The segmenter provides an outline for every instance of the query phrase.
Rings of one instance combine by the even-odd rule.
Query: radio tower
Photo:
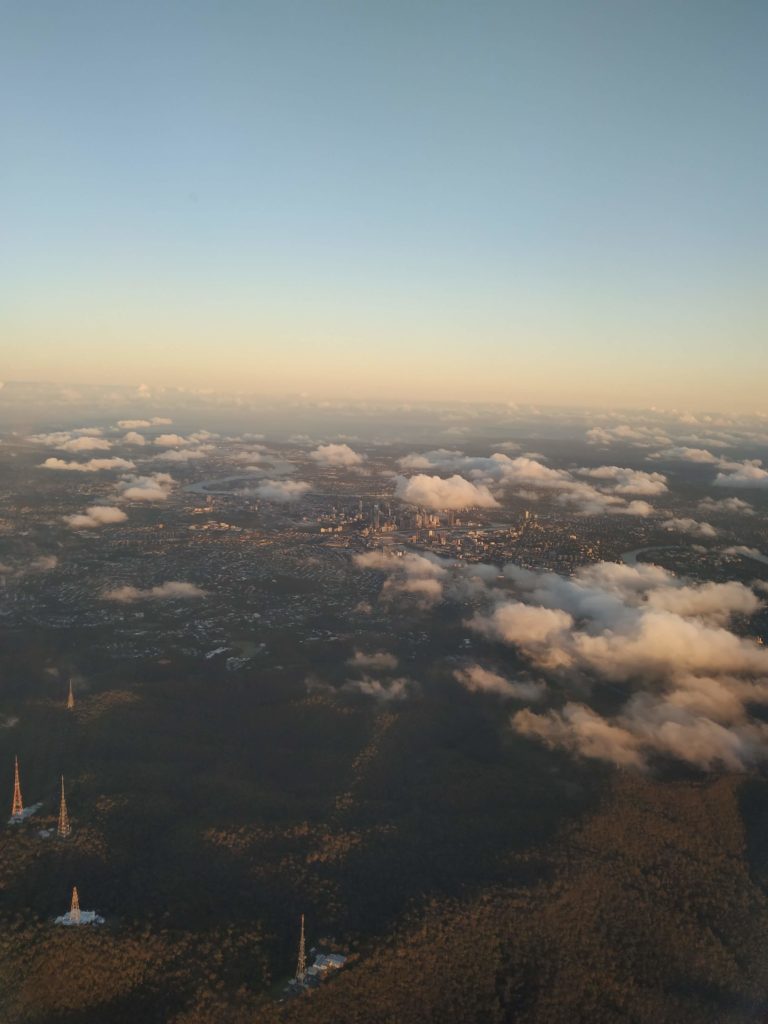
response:
[[[303,983],[305,979],[306,973],[305,937],[304,924],[304,916],[302,913],[301,918],[301,930],[297,965],[296,978],[299,983]]]
[[[73,924],[80,924],[80,909],[77,888],[73,887],[71,906],[69,913],[69,922]]]
[[[14,786],[14,790],[11,817],[20,817],[23,813],[23,804],[20,786],[18,756],[16,756],[15,761]]]
[[[70,835],[71,829],[67,808],[64,789],[64,779],[62,774],[61,779],[61,794],[59,815],[57,829],[57,835],[61,838],[66,838]]]
[[[71,711],[74,708],[75,704],[71,676],[69,681],[68,698],[67,696],[66,708]]]

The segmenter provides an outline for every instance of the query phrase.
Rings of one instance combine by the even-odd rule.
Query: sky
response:
[[[768,7],[762,0],[476,0],[386,0],[207,0],[67,0],[0,1],[0,233],[0,374],[4,379],[127,384],[317,395],[764,410],[768,348],[767,71]]]

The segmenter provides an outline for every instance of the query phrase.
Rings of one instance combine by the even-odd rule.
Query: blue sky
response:
[[[5,152],[1,172],[0,328],[6,340],[5,378],[161,383],[338,395],[557,401],[749,408],[762,404],[766,366],[766,207],[768,6],[761,2],[477,2],[163,2],[0,3],[0,121]]]

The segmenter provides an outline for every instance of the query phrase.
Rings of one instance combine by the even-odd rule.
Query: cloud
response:
[[[673,517],[661,523],[661,527],[669,531],[684,533],[697,537],[704,538],[712,538],[716,536],[718,531],[710,524],[706,522],[700,522],[688,517]]]
[[[754,507],[749,503],[739,498],[732,497],[718,500],[707,498],[702,499],[698,504],[699,509],[703,512],[709,514],[732,514],[736,513],[748,515],[755,515]]]
[[[764,555],[759,549],[742,545],[737,545],[726,548],[722,553],[725,556],[739,556],[748,558],[760,562],[764,564],[768,564],[768,556]],[[753,587],[758,584],[753,582]]]
[[[210,450],[210,446],[202,446],[198,448],[181,450],[169,449],[154,456],[154,461],[168,462],[173,463],[186,463],[190,461],[196,461],[208,457]]]
[[[393,655],[386,652],[380,652],[366,653],[359,650],[355,650],[354,654],[347,660],[347,664],[355,668],[381,670],[385,671],[397,669],[398,659]]]
[[[359,568],[379,570],[388,573],[381,590],[381,599],[385,601],[395,599],[400,595],[407,595],[414,599],[417,605],[423,608],[428,608],[442,600],[443,594],[443,580],[447,575],[447,569],[437,561],[414,553],[408,553],[401,556],[375,551],[354,555],[353,561]]]
[[[50,433],[30,435],[28,439],[31,443],[36,443],[54,447],[57,447],[72,439],[74,433],[70,431],[59,431]]]
[[[265,460],[265,454],[266,449],[262,446],[258,445],[250,450],[244,451],[240,451],[229,456],[229,461],[238,464],[249,464],[261,462]]]
[[[584,705],[567,703],[561,712],[551,710],[543,714],[535,714],[526,709],[519,710],[512,718],[512,725],[520,734],[537,738],[551,747],[560,747],[583,756],[608,761],[618,766],[639,768],[644,766],[640,739],[623,727],[613,725]]]
[[[341,687],[342,691],[350,693],[357,693],[372,697],[383,702],[401,701],[408,698],[415,691],[415,684],[407,678],[397,678],[383,682],[366,676],[358,680],[349,680]]]
[[[547,686],[545,682],[517,681],[512,681],[494,672],[485,669],[478,665],[472,665],[466,668],[454,671],[454,676],[459,683],[471,692],[479,692],[490,693],[502,697],[531,702],[540,701],[546,696]]]
[[[54,570],[58,564],[58,557],[55,555],[40,555],[33,559],[27,566],[28,571],[37,572],[46,572]]]
[[[331,467],[353,467],[361,465],[366,459],[363,455],[356,452],[346,444],[328,444],[321,445],[309,455],[311,459],[321,465]]]
[[[720,461],[719,457],[705,449],[686,447],[671,447],[665,449],[650,456],[648,458],[686,461],[703,464],[716,464]]]
[[[175,433],[164,433],[156,437],[152,443],[158,447],[164,447],[185,446],[191,443],[189,440]]]
[[[739,463],[728,463],[728,471],[718,473],[714,482],[714,486],[723,487],[734,487],[760,489],[768,488],[768,471],[760,467],[760,463],[756,460]]]
[[[72,452],[95,450],[109,450],[112,444],[106,439],[94,436],[80,436],[64,442],[56,446],[60,450]]]
[[[126,475],[117,485],[121,498],[128,501],[151,502],[167,500],[176,482],[168,473],[155,473],[150,475]]]
[[[172,424],[172,419],[165,417],[151,417],[151,425],[156,426],[168,426]]]
[[[397,476],[395,487],[395,495],[405,502],[431,509],[460,509],[476,507],[490,508],[498,506],[498,502],[484,484],[477,485],[456,474],[446,479],[440,477],[423,474],[417,474],[409,478]]]
[[[422,453],[412,453],[397,460],[401,468],[405,470],[428,469],[432,468],[447,469],[454,469],[462,466],[468,461],[463,452],[449,449],[435,449]]]
[[[130,586],[123,586],[106,591],[101,595],[104,600],[122,603],[130,603],[142,600],[169,600],[201,598],[206,596],[206,592],[197,586],[188,582],[178,581],[169,581],[145,590]]]
[[[311,489],[310,484],[303,481],[283,480],[263,480],[247,492],[266,500],[283,503],[295,502],[301,498]]]
[[[655,427],[633,426],[626,424],[620,424],[614,427],[605,428],[599,427],[587,430],[586,437],[588,443],[593,444],[607,445],[615,443],[621,443],[630,444],[637,447],[652,447],[665,444],[670,444],[671,440],[665,432]]]
[[[599,481],[599,486],[577,479],[568,471],[547,466],[531,455],[523,455],[513,458],[503,453],[497,452],[487,458],[466,456],[462,453],[446,449],[439,449],[428,452],[409,455],[399,461],[403,467],[426,468],[425,463],[437,469],[459,471],[469,477],[476,486],[486,488],[488,494],[495,500],[494,487],[498,494],[504,489],[513,488],[518,496],[535,497],[538,491],[555,492],[557,501],[565,505],[575,506],[579,514],[626,514],[646,517],[654,511],[645,501],[626,501],[625,495],[637,494],[646,495],[663,493],[666,489],[666,479],[662,474],[644,472],[616,466],[607,466],[581,470],[580,473]]]
[[[146,437],[135,431],[129,431],[124,436],[121,443],[129,445],[143,446],[147,444]]]
[[[658,495],[667,492],[666,477],[662,474],[655,472],[650,473],[616,466],[604,466],[590,469],[586,468],[578,470],[579,475],[587,476],[602,481],[612,481],[612,493],[624,495],[629,494],[645,496]]]
[[[117,421],[117,426],[122,429],[129,430],[150,427],[152,424],[150,420],[146,419],[126,419]]]
[[[116,457],[108,458],[95,458],[83,463],[71,461],[68,462],[58,458],[48,458],[37,468],[83,472],[94,472],[114,469],[131,470],[136,468],[135,463],[130,460]]]
[[[558,693],[576,685],[582,695],[590,681],[632,684],[625,701],[614,714],[604,717],[582,700],[565,699],[564,705],[538,714],[525,709],[513,716],[512,725],[518,732],[560,748],[627,767],[644,767],[652,755],[677,758],[707,770],[720,766],[742,771],[768,754],[768,725],[749,715],[752,704],[768,704],[768,649],[727,629],[734,616],[749,617],[763,606],[752,590],[736,582],[694,584],[656,567],[600,563],[577,570],[571,578],[506,566],[504,572],[514,588],[514,599],[490,591],[493,608],[476,614],[467,624],[478,633],[514,646],[532,666],[558,680]]]
[[[63,517],[69,526],[74,530],[98,528],[103,525],[127,521],[127,514],[121,509],[114,506],[101,506],[95,505],[87,508],[85,513]]]

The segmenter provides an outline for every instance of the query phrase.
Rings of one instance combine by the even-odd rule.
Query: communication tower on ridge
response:
[[[62,774],[61,779],[61,791],[60,806],[57,829],[57,835],[61,838],[67,838],[71,832],[71,827],[68,815],[64,787],[64,778]]]
[[[18,755],[15,758],[14,783],[14,789],[11,818],[21,818],[23,814],[23,804],[20,784]]]
[[[300,983],[304,982],[306,975],[305,931],[304,928],[304,913],[301,916],[301,928],[299,946],[296,975],[296,980]]]
[[[71,907],[69,913],[69,921],[73,924],[80,924],[81,916],[78,893],[75,885],[72,892]]]

